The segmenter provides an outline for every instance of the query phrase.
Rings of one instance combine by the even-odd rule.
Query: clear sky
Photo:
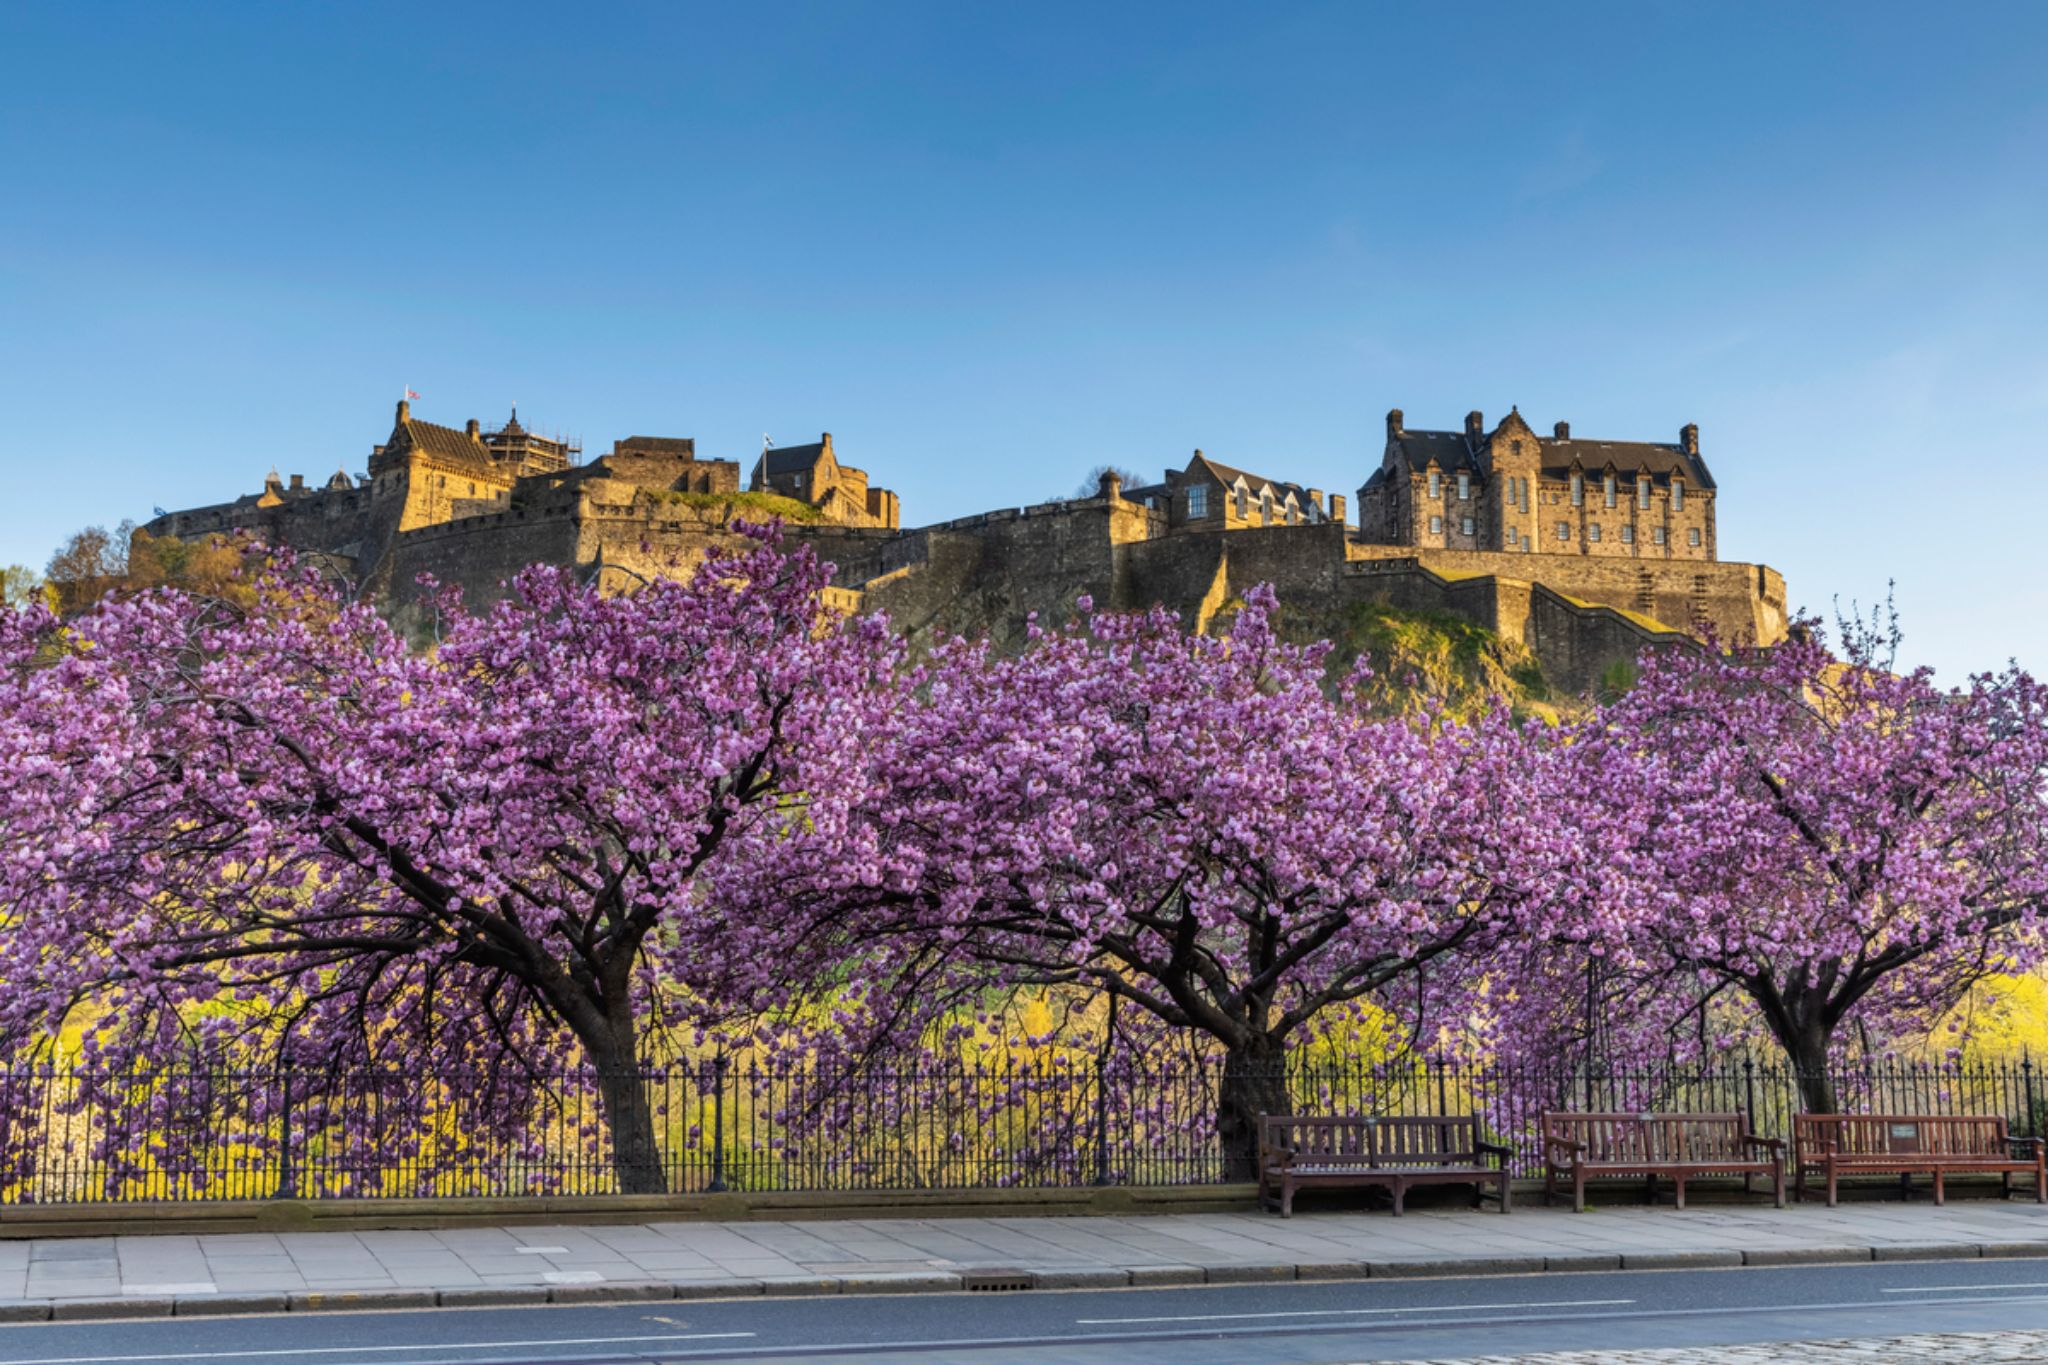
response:
[[[71,529],[254,492],[266,472],[360,472],[407,384],[431,421],[521,417],[601,450],[625,434],[695,435],[700,453],[752,460],[764,431],[789,444],[832,430],[840,455],[900,492],[909,524],[1064,495],[1098,462],[1155,472],[1197,448],[1272,476],[1351,493],[1378,460],[1389,406],[1417,427],[1455,427],[1472,407],[1605,438],[1670,440],[1691,420],[1719,482],[1721,553],[1780,567],[1797,605],[1880,598],[1895,578],[1910,653],[1950,677],[2012,657],[2048,672],[2048,438],[2048,6],[2024,5],[957,4],[86,4],[9,0],[0,17],[0,556],[38,566]]]

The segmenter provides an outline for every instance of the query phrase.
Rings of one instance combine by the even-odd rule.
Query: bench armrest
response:
[[[1475,1144],[1476,1151],[1482,1154],[1492,1154],[1498,1156],[1503,1163],[1512,1160],[1514,1153],[1512,1146],[1505,1144],[1481,1141]]]
[[[2044,1140],[2040,1137],[2032,1137],[2020,1136],[2007,1138],[2008,1142],[2015,1150],[2026,1149],[2033,1155],[2039,1156],[2044,1150]]]
[[[1546,1133],[1544,1139],[1546,1154],[1554,1150],[1563,1150],[1573,1152],[1579,1152],[1585,1150],[1586,1144],[1582,1141],[1566,1138],[1554,1133]]]
[[[1753,1134],[1744,1134],[1741,1139],[1745,1145],[1764,1148],[1782,1155],[1786,1147],[1786,1142],[1779,1138],[1768,1138]]]

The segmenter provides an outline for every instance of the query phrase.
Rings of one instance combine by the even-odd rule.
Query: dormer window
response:
[[[1604,476],[1603,487],[1605,507],[1612,508],[1617,505],[1617,478],[1611,473]]]
[[[1441,475],[1439,471],[1431,470],[1428,477],[1428,496],[1432,499],[1437,499],[1441,497],[1442,493]]]
[[[1249,514],[1249,500],[1247,488],[1241,483],[1234,489],[1235,512],[1238,519],[1246,519]]]
[[[1457,476],[1457,496],[1459,500],[1470,500],[1470,476],[1468,471],[1460,471]]]
[[[1575,472],[1570,475],[1570,498],[1572,506],[1582,506],[1584,501],[1584,478],[1581,473]]]
[[[1264,526],[1274,524],[1274,500],[1270,489],[1261,490],[1260,499],[1260,509],[1261,521]]]
[[[1651,507],[1651,482],[1647,475],[1639,475],[1636,481],[1637,504],[1640,509],[1647,510]]]
[[[1207,501],[1208,486],[1199,484],[1189,488],[1187,495],[1187,516],[1191,519],[1199,519],[1208,516]]]
[[[1671,483],[1671,492],[1670,497],[1671,509],[1675,512],[1682,510],[1684,499],[1684,486],[1682,480],[1674,478]]]

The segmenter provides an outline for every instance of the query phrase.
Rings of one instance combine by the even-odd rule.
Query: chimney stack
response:
[[[1104,470],[1099,479],[1099,493],[1102,498],[1112,503],[1121,498],[1121,479],[1115,470]]]
[[[1386,414],[1386,427],[1389,438],[1396,438],[1402,435],[1404,431],[1404,415],[1401,409],[1393,408]]]
[[[396,421],[399,425],[409,421],[410,413],[409,401],[402,399],[396,405]]]
[[[1554,424],[1554,435],[1557,440],[1570,440],[1570,424],[1566,421],[1559,421]]]
[[[1331,521],[1341,526],[1345,524],[1347,513],[1347,500],[1343,494],[1333,493],[1328,495],[1328,514]]]
[[[1699,450],[1698,425],[1689,423],[1681,429],[1680,438],[1680,446],[1688,456],[1698,456]]]
[[[300,474],[294,474],[289,477],[289,488],[293,491],[303,491],[305,487],[304,475]]]
[[[1484,438],[1484,420],[1481,411],[1473,410],[1467,414],[1465,421],[1465,434],[1469,442],[1475,446],[1479,444]]]
[[[480,441],[480,423],[478,419],[470,418],[466,425],[466,433],[472,441]]]

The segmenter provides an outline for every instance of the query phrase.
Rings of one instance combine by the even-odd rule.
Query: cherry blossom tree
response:
[[[767,962],[840,991],[839,1023],[874,1047],[911,1047],[951,1010],[1019,986],[1072,986],[1104,994],[1162,1026],[1208,1040],[1225,1054],[1216,1125],[1239,1172],[1255,1150],[1257,1116],[1290,1109],[1285,1066],[1291,1042],[1361,1001],[1373,1001],[1422,1029],[1431,995],[1467,952],[1570,889],[1559,843],[1529,800],[1533,746],[1499,713],[1472,725],[1374,718],[1354,697],[1325,694],[1326,646],[1294,647],[1274,637],[1270,589],[1254,592],[1225,638],[1189,637],[1169,615],[1093,615],[1063,631],[1033,626],[1022,652],[1007,657],[985,643],[947,643],[912,680],[911,697],[880,734],[860,791],[846,794],[826,835],[792,831],[716,871],[730,962]],[[799,993],[778,980],[760,1004]],[[732,982],[725,999],[746,1001],[748,983]]]
[[[880,621],[842,625],[818,606],[826,572],[806,550],[785,554],[768,531],[740,551],[714,554],[694,577],[605,598],[566,571],[530,568],[486,615],[467,616],[448,598],[438,649],[413,652],[369,610],[344,604],[313,576],[266,569],[234,600],[166,589],[106,600],[65,622],[41,607],[0,614],[0,980],[0,1042],[19,1056],[78,1024],[104,1075],[141,1079],[168,1059],[274,1048],[309,1061],[396,1067],[426,1080],[448,1065],[511,1078],[495,1116],[511,1127],[531,1120],[529,1077],[561,1063],[593,1068],[620,1189],[658,1191],[664,1183],[641,1065],[649,1037],[672,1025],[703,941],[685,932],[701,908],[700,875],[754,819],[790,819],[889,710],[896,649]]]
[[[1613,999],[1629,1001],[1629,1028],[1681,1029],[1720,1001],[1742,1001],[1796,1068],[1807,1108],[1831,1113],[1837,1101],[1828,1073],[1842,1025],[1853,1018],[1886,1035],[1928,1029],[1986,975],[2024,969],[2040,958],[2048,803],[2048,691],[2017,668],[1945,691],[1927,671],[1896,672],[1883,633],[1850,625],[1839,658],[1808,622],[1786,643],[1770,649],[1669,650],[1644,657],[1639,683],[1571,736],[1567,783],[1551,804],[1586,828],[1599,859],[1597,912],[1569,936],[1608,961]],[[1527,1009],[1555,1012],[1560,993],[1554,971],[1523,978]]]

